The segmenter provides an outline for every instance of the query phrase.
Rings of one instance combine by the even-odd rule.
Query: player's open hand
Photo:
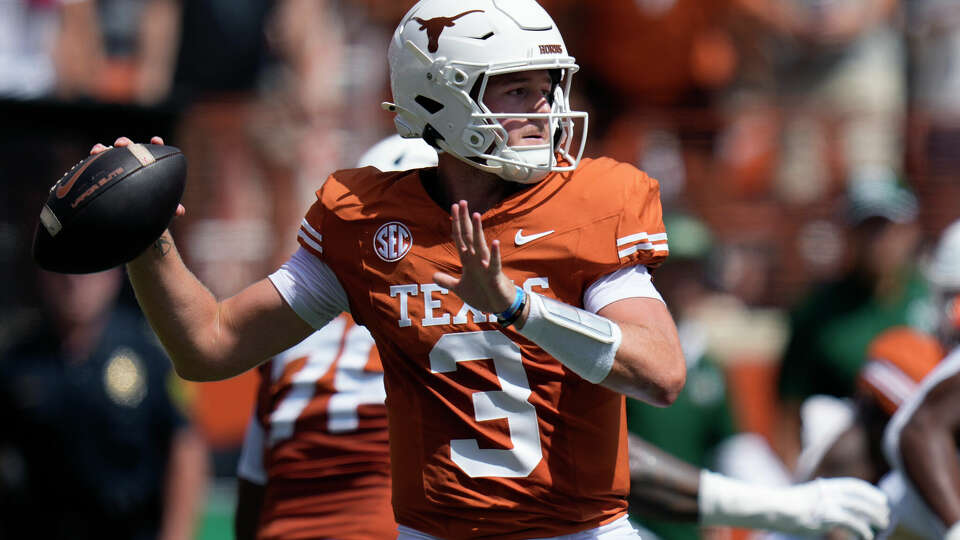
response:
[[[488,313],[498,313],[506,310],[511,304],[515,295],[515,287],[502,271],[500,245],[495,239],[489,247],[484,235],[480,213],[470,214],[467,201],[461,201],[451,206],[452,226],[452,238],[463,268],[463,273],[459,279],[442,272],[435,273],[433,279],[439,285],[452,291],[470,306]]]
[[[91,149],[89,153],[91,155],[98,154],[112,148],[97,142]],[[119,147],[128,146],[134,144],[132,140],[126,137],[122,136],[116,139],[113,145]],[[153,136],[150,140],[150,144],[163,145],[164,143],[163,139],[158,136]],[[185,214],[185,208],[182,204],[178,204],[175,214],[176,218]]]

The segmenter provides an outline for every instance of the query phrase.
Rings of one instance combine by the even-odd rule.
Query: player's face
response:
[[[551,109],[549,98],[553,87],[551,78],[547,70],[535,70],[498,75],[490,78],[483,96],[483,103],[494,113],[549,113]],[[508,133],[507,145],[514,146],[540,145],[549,143],[550,132],[547,120],[542,118],[535,119],[517,118],[502,118],[498,120]]]

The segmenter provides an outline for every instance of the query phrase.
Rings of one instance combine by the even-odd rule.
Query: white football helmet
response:
[[[421,139],[413,138],[405,139],[396,134],[383,139],[375,144],[360,157],[357,167],[373,166],[382,171],[401,171],[436,166],[438,161],[436,150]]]
[[[939,336],[942,341],[949,343],[956,342],[960,335],[960,220],[952,223],[943,230],[930,258],[927,262],[925,274],[931,286],[934,304],[939,313],[938,328]]]
[[[579,68],[567,51],[561,35],[552,19],[535,0],[420,0],[404,17],[394,34],[388,54],[394,103],[383,103],[385,109],[396,113],[395,124],[400,135],[406,138],[421,137],[434,146],[475,167],[514,182],[535,183],[552,171],[569,171],[575,169],[582,155],[587,132],[587,112],[570,111],[569,93],[572,76]],[[487,83],[491,76],[527,70],[550,70],[555,80],[550,113],[495,114],[482,102]],[[498,120],[505,118],[543,119],[554,129],[550,144],[526,146],[508,146],[506,131]],[[570,154],[576,126],[582,122],[577,155]]]

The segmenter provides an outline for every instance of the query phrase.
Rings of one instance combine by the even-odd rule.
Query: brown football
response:
[[[168,226],[175,213],[185,188],[186,160],[179,148],[163,145],[135,144],[127,147],[116,147],[88,157],[69,170],[52,187],[40,214],[34,237],[33,255],[38,265],[47,270],[65,273],[88,273],[101,271],[130,261],[144,251]]]

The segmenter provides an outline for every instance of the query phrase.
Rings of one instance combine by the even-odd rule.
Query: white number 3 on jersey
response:
[[[527,477],[536,467],[542,458],[537,415],[534,406],[528,401],[531,391],[523,366],[520,348],[502,333],[497,331],[477,331],[442,335],[429,354],[431,370],[435,373],[444,373],[456,371],[458,362],[486,359],[492,359],[501,391],[474,392],[473,397],[476,421],[483,421],[506,418],[513,449],[481,449],[476,439],[456,439],[450,441],[451,459],[471,477]]]

